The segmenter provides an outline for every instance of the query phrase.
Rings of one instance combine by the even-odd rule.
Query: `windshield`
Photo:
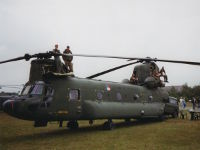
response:
[[[173,104],[177,104],[177,100],[175,99],[169,99],[169,102]]]
[[[36,84],[33,88],[33,90],[31,92],[32,95],[42,95],[43,89],[43,85],[39,84]]]
[[[21,95],[27,95],[29,92],[31,88],[31,85],[29,85],[25,87],[24,88],[22,91]]]

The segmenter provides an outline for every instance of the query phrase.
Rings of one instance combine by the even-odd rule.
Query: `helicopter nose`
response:
[[[15,101],[13,100],[8,100],[4,102],[3,105],[3,111],[9,114],[12,114],[14,112],[15,108]]]

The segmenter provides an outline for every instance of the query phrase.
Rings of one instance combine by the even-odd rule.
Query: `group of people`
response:
[[[164,82],[168,82],[168,80],[164,67],[162,67],[159,71],[159,69],[155,63],[151,63],[150,65],[149,76],[152,77],[157,81],[158,81],[161,86],[164,84],[162,80],[161,79],[162,76],[164,78]],[[139,79],[138,78],[137,74],[135,70],[134,69],[132,75],[130,79],[130,83],[134,84],[138,84]]]
[[[200,107],[200,98],[198,99],[194,97],[190,100],[187,100],[192,103],[192,108],[194,109],[198,107],[199,109]],[[179,104],[181,108],[186,108],[186,102],[185,98],[181,97],[179,101]]]
[[[62,57],[65,64],[65,67],[68,73],[69,72],[73,72],[73,66],[72,59],[73,61],[73,56],[65,56],[63,55]],[[56,72],[61,73],[67,72],[65,71],[63,70],[62,63],[60,58],[59,55],[55,55],[54,57],[55,59],[56,68]],[[71,49],[70,51],[70,46],[67,46],[65,50],[64,49],[63,54],[72,54]],[[60,52],[60,50],[58,48],[58,44],[55,44],[55,48],[53,50],[54,53],[58,53],[59,54]]]

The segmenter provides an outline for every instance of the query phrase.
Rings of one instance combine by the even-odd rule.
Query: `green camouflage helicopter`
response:
[[[14,98],[6,101],[3,104],[3,110],[10,115],[21,119],[34,121],[34,127],[40,127],[47,126],[47,123],[53,121],[59,121],[61,127],[63,122],[64,121],[68,121],[67,128],[74,129],[78,128],[78,120],[88,120],[91,125],[95,119],[104,119],[108,120],[103,125],[103,129],[113,129],[113,124],[112,119],[124,119],[128,121],[133,118],[135,119],[150,118],[158,118],[163,119],[166,113],[166,104],[169,103],[169,95],[163,88],[163,83],[152,76],[152,70],[158,71],[159,69],[155,61],[186,64],[195,65],[200,65],[200,62],[177,61],[173,60],[166,60],[147,58],[117,57],[113,56],[65,54],[50,52],[45,53],[40,53],[32,55],[26,54],[24,56],[0,62],[0,64],[24,59],[27,61],[33,58],[37,58],[31,61],[31,64],[29,80],[25,85],[20,96]],[[56,73],[56,67],[55,60],[51,56],[59,56],[70,57],[74,56],[89,57],[98,57],[107,58],[124,59],[132,62],[113,68],[107,70],[85,78],[81,78],[75,77],[72,73],[68,73],[66,67],[62,67],[66,69],[66,73]],[[93,78],[130,65],[136,64],[140,63],[134,67],[134,74],[137,78],[137,83],[131,83],[127,80],[125,80],[121,83],[102,81],[93,79]],[[176,118],[178,113],[178,108],[171,114]]]

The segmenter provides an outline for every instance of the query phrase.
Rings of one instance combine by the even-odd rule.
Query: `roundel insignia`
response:
[[[111,89],[110,85],[106,85],[106,91],[111,91]]]

